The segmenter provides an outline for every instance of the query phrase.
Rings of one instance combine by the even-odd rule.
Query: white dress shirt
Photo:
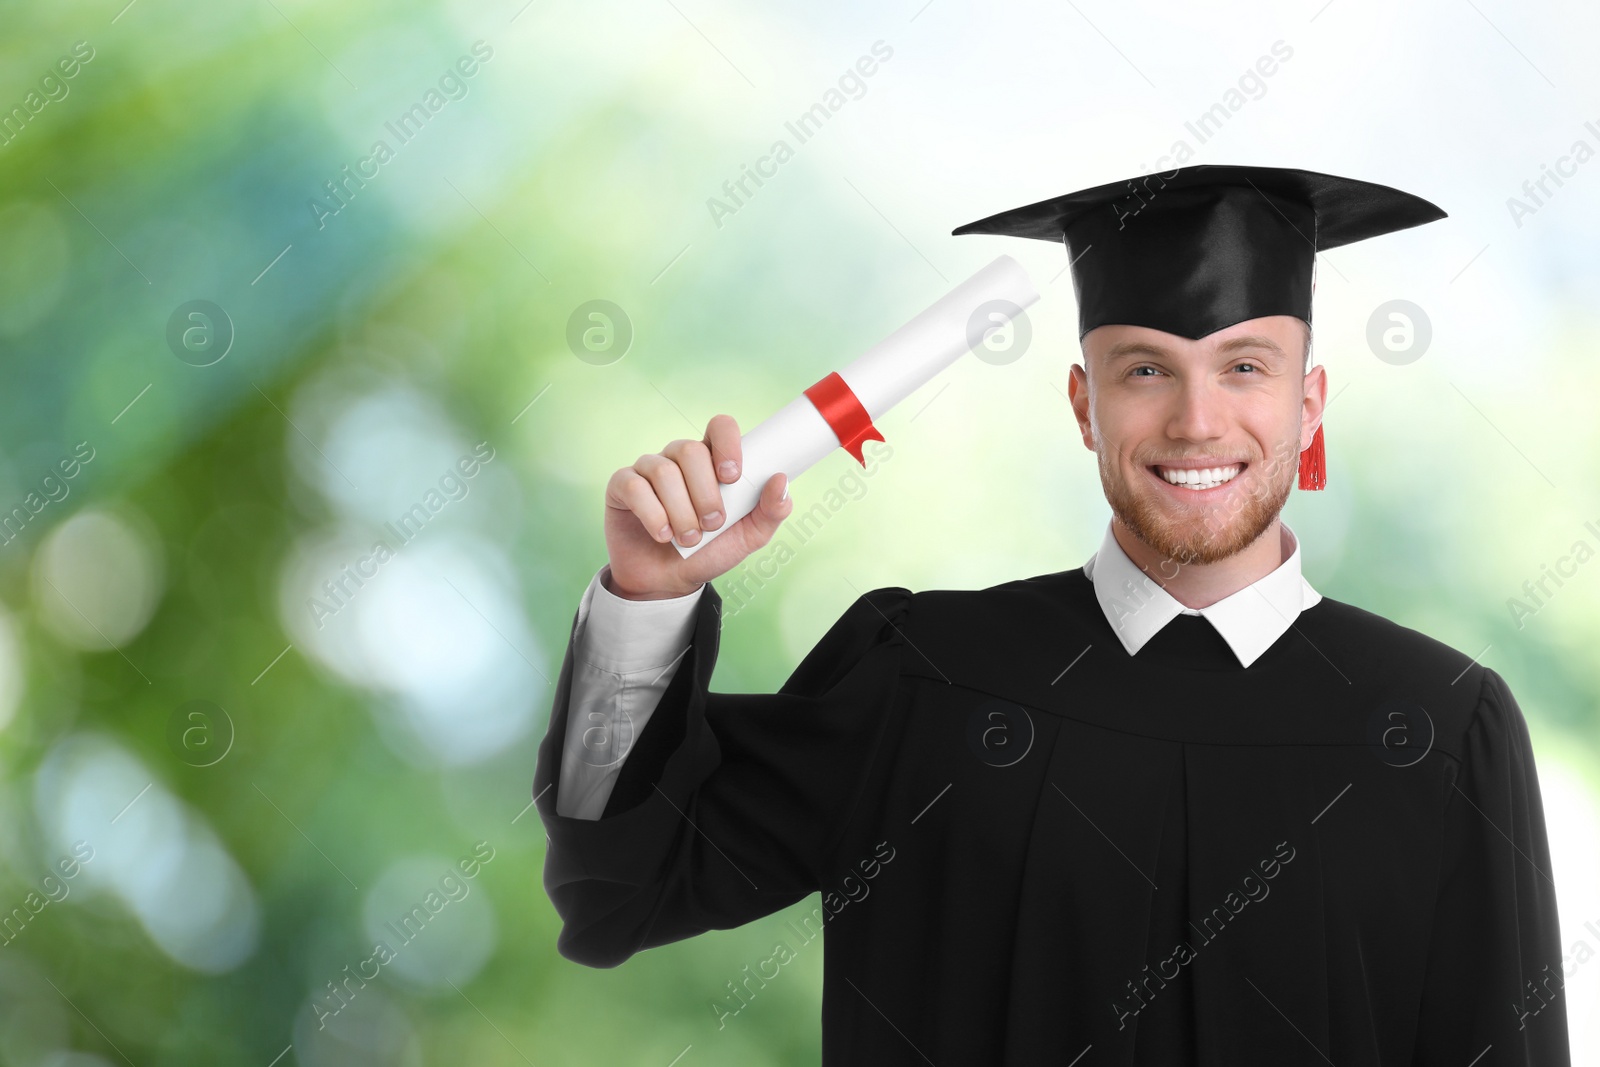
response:
[[[607,591],[602,579],[610,576],[608,563],[593,576],[580,602],[574,635],[574,658],[568,722],[556,802],[558,816],[599,820],[632,742],[648,722],[690,644],[695,610],[705,586],[681,597],[635,602]]]
[[[600,819],[627,752],[648,722],[691,642],[694,614],[704,587],[682,597],[642,601],[627,600],[604,588],[609,563],[593,576],[580,603],[574,635],[574,663],[569,714],[556,806],[560,816],[592,820]],[[1283,561],[1275,570],[1216,603],[1197,609],[1185,607],[1127,557],[1108,524],[1099,550],[1083,565],[1104,614],[1128,653],[1134,655],[1177,614],[1203,615],[1247,668],[1291,627],[1299,614],[1322,598],[1303,577],[1298,540],[1286,523],[1279,522]]]
[[[1210,605],[1197,609],[1185,607],[1162,588],[1160,572],[1153,576],[1135,565],[1117,542],[1109,522],[1099,551],[1084,564],[1085,573],[1092,581],[1095,595],[1109,623],[1131,656],[1178,614],[1203,615],[1225,640],[1244,667],[1248,667],[1280,638],[1302,611],[1313,606],[1322,598],[1303,576],[1298,541],[1287,524],[1280,521],[1280,550],[1283,561],[1276,569],[1251,584]]]

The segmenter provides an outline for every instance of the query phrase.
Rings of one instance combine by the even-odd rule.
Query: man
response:
[[[687,560],[668,543],[720,525],[718,485],[738,477],[739,430],[725,415],[712,419],[703,442],[678,441],[614,474],[607,491],[607,564],[588,586],[575,621],[533,787],[550,839],[544,884],[564,922],[559,951],[588,966],[615,966],[639,950],[762,917],[821,890],[825,920],[824,1063],[1558,1065],[1569,1063],[1553,876],[1527,726],[1502,677],[1432,638],[1316,592],[1302,576],[1298,538],[1278,517],[1297,472],[1302,489],[1323,485],[1324,369],[1308,368],[1314,252],[1444,217],[1431,203],[1383,186],[1299,170],[1202,166],[1101,186],[1006,212],[956,230],[1063,241],[1071,258],[1085,362],[1071,369],[1070,402],[1114,513],[1098,552],[1082,567],[972,591],[878,588],[857,599],[774,695],[711,693],[721,598],[706,583],[767,542],[791,508],[781,474],[764,486],[759,509]]]

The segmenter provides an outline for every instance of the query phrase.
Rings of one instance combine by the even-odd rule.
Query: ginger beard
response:
[[[1136,484],[1132,484],[1119,460],[1122,454],[1103,437],[1096,426],[1093,433],[1103,490],[1115,517],[1142,542],[1179,565],[1217,563],[1249,547],[1270,527],[1285,505],[1298,475],[1297,429],[1273,461],[1252,457],[1229,485],[1228,493],[1218,503],[1173,504],[1167,491],[1152,481],[1160,477],[1148,468],[1165,460],[1202,458],[1182,455],[1160,456],[1131,463]]]

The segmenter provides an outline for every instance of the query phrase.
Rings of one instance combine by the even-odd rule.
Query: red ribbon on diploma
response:
[[[833,431],[842,446],[864,467],[865,463],[862,452],[863,443],[868,440],[885,440],[873,424],[867,411],[842,377],[836,372],[832,372],[804,392]]]

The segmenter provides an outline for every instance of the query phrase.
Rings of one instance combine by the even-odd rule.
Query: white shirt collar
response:
[[[1280,520],[1280,541],[1285,561],[1272,572],[1221,600],[1198,610],[1185,607],[1158,584],[1158,577],[1140,570],[1120,547],[1109,522],[1100,548],[1083,566],[1109,624],[1132,656],[1178,614],[1203,615],[1221,635],[1244,667],[1248,667],[1283,635],[1302,611],[1314,606],[1322,597],[1303,576],[1298,540],[1288,525]]]

